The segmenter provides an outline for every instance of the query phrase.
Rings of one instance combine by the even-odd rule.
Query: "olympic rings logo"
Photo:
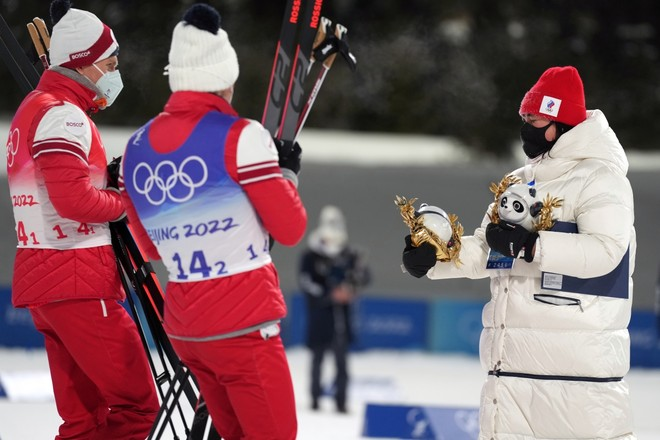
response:
[[[8,140],[6,146],[6,150],[7,166],[10,167],[13,165],[15,157],[18,151],[19,145],[19,136],[20,134],[18,128],[15,128],[9,135]]]
[[[133,186],[138,193],[144,195],[151,205],[159,206],[168,199],[176,203],[182,203],[192,198],[196,189],[204,184],[208,178],[208,170],[204,161],[199,156],[190,156],[181,163],[178,168],[174,162],[167,160],[159,163],[153,171],[147,162],[140,162],[133,171]],[[201,168],[201,173],[196,168],[195,164]]]

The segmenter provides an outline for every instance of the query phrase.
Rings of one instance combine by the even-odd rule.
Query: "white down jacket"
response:
[[[602,112],[589,110],[586,120],[561,136],[548,155],[527,162],[525,166],[513,172],[525,182],[535,181],[537,196],[541,200],[547,195],[563,199],[563,206],[553,209],[553,217],[560,221],[576,224],[578,233],[540,231],[532,264],[518,258],[511,270],[486,269],[488,246],[485,239],[485,228],[489,221],[487,215],[473,236],[463,236],[460,258],[462,265],[458,268],[452,263],[439,263],[426,274],[430,279],[491,277],[491,299],[483,309],[483,329],[480,342],[481,365],[489,374],[482,390],[480,410],[480,440],[634,439],[627,383],[622,379],[629,369],[630,347],[628,329],[632,300],[632,277],[636,245],[632,188],[626,177],[628,164],[624,151]],[[585,279],[603,276],[615,270],[627,254],[629,265],[628,272],[623,274],[624,298],[605,296],[607,289],[589,294],[542,289],[542,271]]]

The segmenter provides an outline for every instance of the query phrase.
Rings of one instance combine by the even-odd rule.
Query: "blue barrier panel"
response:
[[[11,290],[3,287],[0,291],[0,346],[29,348],[44,347],[44,341],[43,336],[36,330],[31,316],[28,310],[24,308],[14,308],[11,303]]]
[[[459,352],[478,355],[479,339],[482,328],[481,313],[485,303],[481,301],[474,301],[443,299],[436,299],[431,304],[431,316],[429,328],[429,348],[434,351],[451,352]]]
[[[307,322],[307,315],[304,294],[296,293],[285,297],[288,311],[287,316],[281,323],[281,335],[283,343],[286,347],[305,344],[305,334]]]
[[[462,408],[415,406],[369,404],[366,406],[363,437],[440,440],[476,440],[479,432],[479,425],[478,421],[479,413],[478,408]]]
[[[354,326],[356,338],[353,348],[358,349],[384,348],[399,349],[427,349],[428,302],[424,301],[416,301],[376,298],[372,297],[362,297],[354,307]],[[292,346],[304,344],[307,321],[307,315],[304,294],[296,293],[287,296],[288,315],[282,322],[282,336],[285,346]]]
[[[31,348],[40,348],[44,347],[44,337],[35,328],[31,315],[27,308],[14,308],[11,303],[11,290],[8,288],[0,289],[0,346],[10,347]],[[138,307],[141,323],[146,326],[146,318],[143,313],[141,307]],[[151,334],[147,332],[147,341],[151,349],[155,347]],[[131,317],[133,316],[127,300],[121,303]]]
[[[660,347],[659,330],[656,323],[657,317],[653,312],[647,311],[634,311],[629,325],[629,330],[631,341],[631,367],[660,367]]]
[[[357,312],[357,320],[356,324],[357,336],[354,346],[358,349],[382,348],[389,349],[427,349],[428,302],[422,301],[387,299],[368,297],[363,297],[359,302]]]

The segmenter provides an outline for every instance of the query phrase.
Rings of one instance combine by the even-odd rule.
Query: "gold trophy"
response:
[[[459,259],[463,229],[456,215],[448,214],[438,207],[421,204],[420,209],[416,211],[413,205],[418,198],[407,199],[397,195],[394,202],[399,208],[403,221],[410,229],[412,245],[416,247],[426,242],[430,243],[436,250],[436,260],[443,262],[452,261],[458,267],[461,263]]]
[[[491,222],[498,223],[502,220],[509,223],[521,226],[531,232],[535,231],[548,230],[554,225],[555,221],[552,216],[553,209],[562,206],[562,199],[548,195],[541,201],[536,198],[536,190],[533,185],[523,184],[519,177],[508,175],[503,178],[499,184],[491,183],[490,190],[494,195],[494,204],[489,216]]]

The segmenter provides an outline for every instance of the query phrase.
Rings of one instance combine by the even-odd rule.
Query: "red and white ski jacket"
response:
[[[29,307],[60,300],[88,298],[123,299],[124,295],[110,242],[108,222],[121,217],[124,211],[120,196],[115,190],[106,190],[106,155],[97,128],[85,112],[95,108],[95,93],[60,73],[49,70],[44,73],[36,89],[25,98],[12,121],[7,146],[7,165],[8,179],[16,226],[18,245],[13,273],[12,300],[15,307]]]
[[[306,212],[293,183],[284,178],[278,164],[278,154],[268,131],[258,122],[239,117],[227,101],[215,94],[196,92],[175,92],[170,98],[163,112],[135,132],[129,141],[122,162],[121,188],[133,234],[150,259],[162,259],[169,273],[165,302],[164,327],[170,337],[185,340],[210,340],[240,335],[276,322],[286,315],[286,306],[280,289],[278,276],[268,249],[268,235],[283,245],[293,246],[303,237],[307,220]]]

